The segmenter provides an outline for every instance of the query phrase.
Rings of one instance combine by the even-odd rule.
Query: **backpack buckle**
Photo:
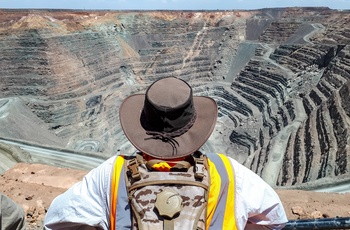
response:
[[[204,164],[204,160],[202,156],[199,158],[195,158],[195,175],[194,175],[196,179],[201,180],[203,180],[204,176],[205,167]]]
[[[141,175],[138,169],[139,164],[136,158],[130,160],[128,166],[129,172],[131,172],[131,175],[132,179],[137,181],[141,179]]]

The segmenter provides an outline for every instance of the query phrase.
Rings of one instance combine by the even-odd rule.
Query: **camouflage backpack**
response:
[[[154,166],[163,162],[159,160],[152,160],[146,161],[140,153],[135,157],[125,161],[126,173],[126,182],[132,213],[132,229],[147,229],[151,230],[164,229],[170,230],[175,229],[205,229],[206,215],[208,196],[209,177],[207,169],[208,167],[206,156],[197,151],[196,153],[182,161],[178,161],[174,163],[169,172],[154,170]]]

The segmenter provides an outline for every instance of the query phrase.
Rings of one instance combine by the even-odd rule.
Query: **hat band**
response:
[[[146,139],[160,138],[164,140],[165,139],[171,139],[181,135],[187,132],[193,125],[196,119],[196,115],[197,116],[195,109],[193,112],[193,114],[190,120],[186,125],[181,128],[174,131],[168,132],[160,131],[156,131],[146,130],[146,134],[149,135],[153,135],[153,137],[145,138]]]
[[[141,123],[143,127],[146,131],[155,131],[165,133],[171,133],[177,130],[183,130],[183,128],[191,122],[191,120],[195,119],[195,109],[193,103],[193,98],[189,97],[183,104],[177,107],[164,106],[155,104],[149,99],[147,95],[146,95],[142,112],[140,119]]]

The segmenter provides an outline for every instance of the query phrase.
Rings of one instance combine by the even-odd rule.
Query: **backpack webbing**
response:
[[[180,161],[166,161],[172,166],[170,171],[157,171],[153,166],[165,161],[153,160],[146,161],[141,154],[130,160],[125,160],[125,169],[127,177],[126,183],[129,196],[130,205],[132,209],[132,229],[147,229],[151,230],[156,229],[169,229],[169,230],[182,228],[187,229],[205,229],[206,210],[208,198],[209,177],[207,169],[207,162],[206,157],[199,152]]]
[[[209,167],[208,169],[210,177],[210,185],[208,201],[206,225],[206,230],[211,229],[237,229],[234,210],[235,204],[235,194],[234,171],[228,158],[222,154],[208,154],[208,163]],[[119,156],[115,161],[112,174],[111,195],[110,225],[110,230],[115,230],[115,224],[116,210],[118,191],[118,184],[124,163],[124,158]]]

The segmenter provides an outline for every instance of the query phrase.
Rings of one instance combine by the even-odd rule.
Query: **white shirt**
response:
[[[77,183],[65,192],[54,199],[46,215],[44,223],[46,229],[50,229],[54,230],[59,229],[109,229],[110,189],[111,174],[116,156],[113,156],[87,174],[82,181]],[[235,202],[236,206],[235,214],[237,227],[240,230],[247,229],[252,229],[256,230],[263,229],[281,229],[288,220],[281,202],[276,192],[256,174],[233,159],[229,158],[234,168],[236,196]]]

